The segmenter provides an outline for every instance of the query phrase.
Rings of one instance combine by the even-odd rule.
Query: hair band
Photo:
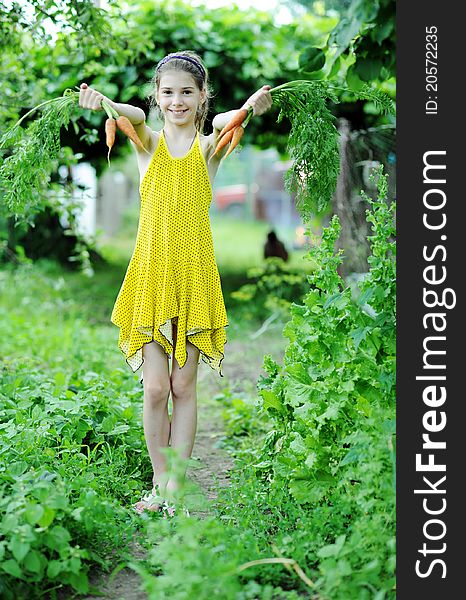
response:
[[[188,56],[172,54],[167,56],[160,61],[157,65],[156,70],[158,71],[160,67],[171,59],[177,58],[180,59],[185,60],[189,62],[195,66],[199,71],[203,79],[205,79],[205,71],[201,64],[196,60]]]

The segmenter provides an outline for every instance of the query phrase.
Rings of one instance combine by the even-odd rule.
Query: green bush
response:
[[[111,566],[110,554],[123,557],[136,530],[136,521],[127,508],[133,496],[140,493],[144,480],[142,475],[150,472],[138,415],[129,398],[118,397],[116,385],[92,373],[80,373],[67,388],[58,385],[45,374],[33,369],[23,368],[4,370],[0,373],[0,404],[2,408],[0,426],[0,451],[3,459],[0,471],[0,511],[1,527],[0,550],[0,581],[2,598],[13,599],[67,585],[82,593],[89,590],[87,574],[92,564],[106,569]]]
[[[393,438],[395,429],[395,282],[394,203],[386,204],[387,177],[378,169],[378,200],[366,198],[372,209],[367,211],[367,220],[372,224],[370,270],[360,286],[360,292],[354,300],[350,287],[345,287],[337,272],[341,251],[334,256],[333,249],[340,230],[336,215],[324,232],[321,245],[311,249],[310,255],[321,267],[308,277],[314,287],[305,297],[302,304],[292,304],[291,317],[283,333],[290,341],[285,353],[283,368],[266,355],[263,365],[269,377],[261,377],[259,386],[263,409],[273,418],[274,426],[259,458],[258,477],[270,482],[271,490],[287,489],[294,501],[311,514],[321,535],[310,535],[307,544],[310,565],[319,572],[319,591],[332,599],[393,597],[395,557],[395,459]],[[331,507],[331,523],[326,521]]]
[[[275,312],[283,318],[287,318],[292,303],[300,301],[309,288],[306,272],[290,269],[280,257],[270,257],[265,260],[263,265],[250,268],[247,272],[248,282],[235,291],[231,293],[232,298],[248,306],[253,316],[258,319],[264,319]]]

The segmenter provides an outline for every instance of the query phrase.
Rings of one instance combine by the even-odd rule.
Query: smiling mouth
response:
[[[187,112],[188,109],[182,110],[177,110],[169,109],[170,111],[171,112],[175,114],[182,114],[186,112]]]

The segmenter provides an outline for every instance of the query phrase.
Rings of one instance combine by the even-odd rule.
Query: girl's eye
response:
[[[169,90],[163,90],[162,93],[164,95],[171,95],[172,92]],[[184,90],[183,93],[187,95],[191,95],[192,94],[192,90]]]

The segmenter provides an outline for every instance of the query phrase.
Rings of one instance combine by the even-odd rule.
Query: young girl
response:
[[[235,114],[236,110],[216,115],[213,120],[213,132],[206,136],[202,132],[209,105],[210,92],[207,69],[198,55],[190,51],[181,51],[167,55],[156,65],[154,77],[152,102],[165,123],[160,131],[154,131],[146,125],[144,110],[127,104],[116,103],[82,82],[79,103],[82,108],[100,110],[103,99],[121,115],[128,117],[147,151],[142,151],[131,141],[136,152],[140,178],[140,215],[135,247],[110,320],[120,328],[118,344],[134,373],[143,364],[142,380],[144,388],[143,421],[145,438],[154,473],[152,491],[133,506],[138,510],[165,510],[172,515],[175,507],[167,502],[177,487],[175,480],[168,478],[165,456],[160,450],[170,444],[185,459],[191,456],[197,425],[197,369],[201,358],[222,376],[221,365],[228,323],[214,251],[208,210],[212,199],[212,185],[221,160],[228,147],[213,157],[219,132]],[[270,86],[264,86],[249,98],[242,107],[253,107],[253,115],[261,115],[272,106]],[[172,420],[168,420],[168,400],[172,395]],[[168,356],[172,356],[172,368],[170,373]]]

